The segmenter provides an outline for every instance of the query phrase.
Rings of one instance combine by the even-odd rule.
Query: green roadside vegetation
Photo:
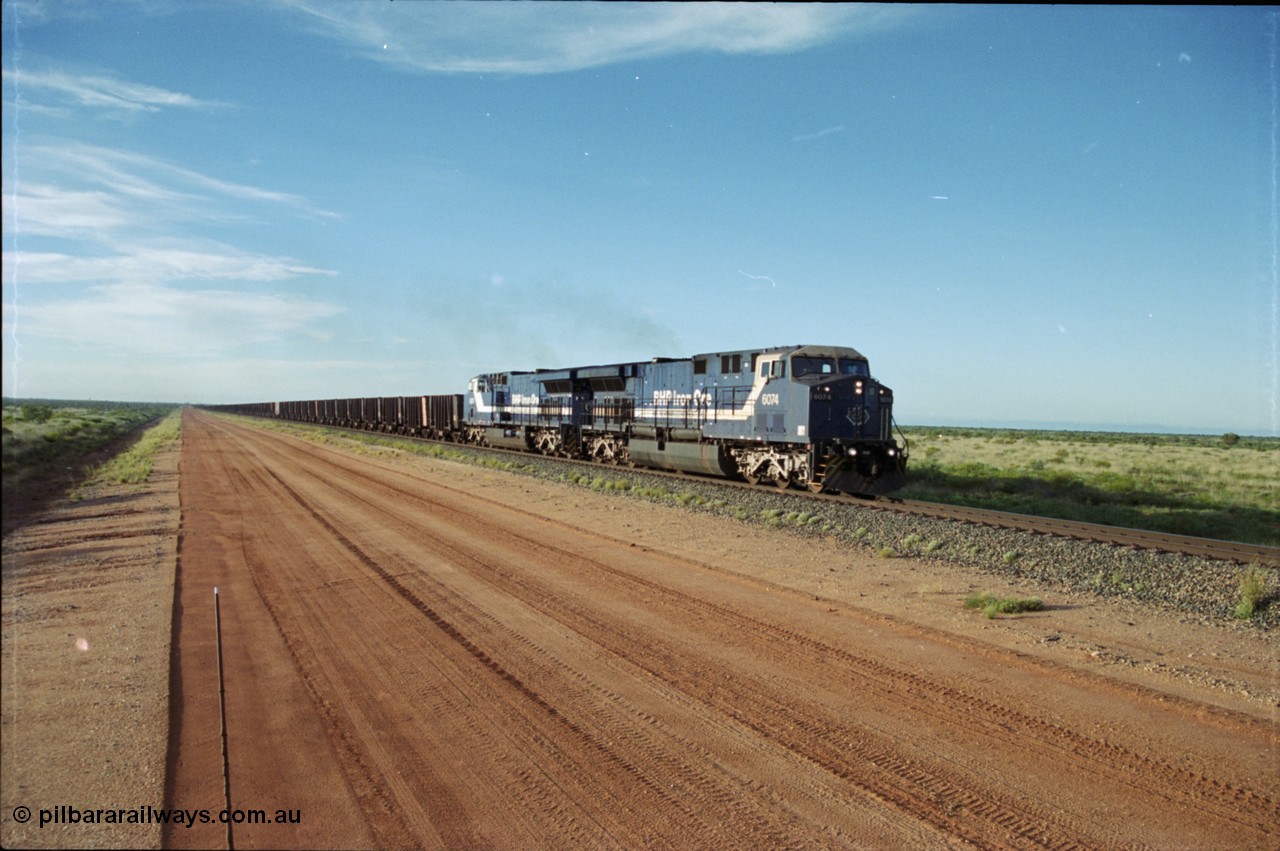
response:
[[[174,409],[158,423],[150,427],[137,442],[124,451],[93,467],[89,472],[87,480],[81,485],[81,489],[100,484],[139,484],[148,480],[152,472],[154,456],[158,450],[178,439],[181,433],[181,409]]]
[[[59,493],[66,493],[90,481],[143,481],[150,472],[150,456],[139,454],[138,443],[124,454],[134,458],[112,473],[100,464],[100,456],[115,443],[149,422],[167,416],[163,428],[175,434],[180,421],[180,407],[173,405],[84,401],[18,400],[5,399],[3,403],[3,497],[7,514],[16,504],[37,501]],[[154,453],[156,445],[153,441],[149,452]],[[151,439],[149,434],[140,444]]]
[[[911,444],[907,486],[894,496],[1067,519],[1280,547],[1280,439],[1226,435],[1209,436],[989,429],[918,426],[903,429]]]

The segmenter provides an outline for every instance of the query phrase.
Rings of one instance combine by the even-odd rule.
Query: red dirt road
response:
[[[199,413],[187,413],[181,471],[182,532],[176,605],[168,806],[216,810],[224,806],[211,589],[221,588],[232,806],[298,812],[300,824],[235,825],[235,847],[664,847],[719,848],[821,846],[1277,847],[1280,843],[1280,780],[1275,767],[1276,727],[1265,719],[1083,671],[721,568],[713,560],[640,546],[612,533],[559,522],[452,485],[447,477],[414,473]],[[170,828],[163,840],[171,847],[212,847],[226,841],[223,825]]]

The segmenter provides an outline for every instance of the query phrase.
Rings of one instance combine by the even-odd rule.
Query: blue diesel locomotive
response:
[[[594,460],[769,482],[780,488],[793,487],[873,495],[892,492],[904,485],[907,449],[893,438],[892,391],[871,377],[867,359],[851,347],[793,346],[702,354],[687,358],[573,368],[482,374],[472,379],[463,401],[463,441]]]
[[[908,445],[895,442],[891,390],[872,378],[866,358],[850,347],[791,346],[704,354],[686,358],[560,369],[490,373],[473,377],[465,394],[315,400],[211,406],[236,413],[516,449],[568,457],[742,479],[754,483],[871,495],[890,493],[904,485]]]

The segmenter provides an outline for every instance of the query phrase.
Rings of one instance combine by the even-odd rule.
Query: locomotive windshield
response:
[[[841,375],[848,375],[866,377],[870,377],[869,367],[866,360],[859,360],[847,359],[842,358],[839,362]]]
[[[809,376],[830,376],[838,374],[843,375],[867,377],[869,373],[868,363],[864,360],[842,358],[803,356],[798,355],[792,357],[792,377],[797,379]]]

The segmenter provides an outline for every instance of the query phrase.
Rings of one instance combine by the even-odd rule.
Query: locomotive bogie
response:
[[[779,487],[786,487],[792,484],[803,487],[808,485],[812,478],[808,451],[797,448],[789,448],[784,444],[742,445],[731,450],[738,476],[751,483],[769,482]]]
[[[629,465],[634,464],[630,455],[630,450],[625,436],[619,433],[601,432],[593,432],[585,437],[584,455],[589,458],[599,463],[619,465]]]

